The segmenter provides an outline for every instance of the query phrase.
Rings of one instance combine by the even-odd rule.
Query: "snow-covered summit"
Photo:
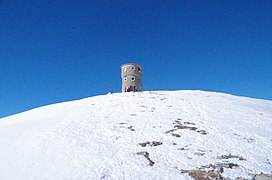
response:
[[[70,102],[56,104],[39,108],[12,116],[0,119],[0,179],[64,179],[164,179],[219,178],[244,178],[249,179],[259,174],[272,175],[272,101],[261,100],[218,93],[199,91],[155,91],[153,92],[131,93],[118,93],[98,96]]]

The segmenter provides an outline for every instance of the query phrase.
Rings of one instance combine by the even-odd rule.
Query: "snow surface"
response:
[[[58,180],[79,179],[191,179],[187,171],[205,167],[209,169],[211,165],[230,163],[238,165],[238,167],[232,168],[224,167],[220,175],[234,179],[240,177],[250,179],[253,174],[272,174],[272,101],[261,100],[218,93],[187,90],[189,91],[160,91],[136,93],[118,93],[92,97],[80,100],[46,106],[8,117],[0,119],[0,179],[36,179],[54,179]],[[144,148],[138,143],[146,143]],[[149,161],[144,155],[148,152]],[[162,143],[154,146],[154,142]],[[155,162],[150,164],[150,160]]]

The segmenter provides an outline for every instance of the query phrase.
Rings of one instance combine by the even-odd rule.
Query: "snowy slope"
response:
[[[217,176],[234,179],[240,177],[249,179],[258,174],[272,174],[272,102],[268,101],[235,96],[219,93],[196,91],[159,91],[155,92],[129,93],[123,94],[119,93],[93,97],[75,101],[46,106],[5,118],[0,119],[0,179],[54,179],[58,180],[77,179],[192,179],[198,173],[210,176],[213,172]]]

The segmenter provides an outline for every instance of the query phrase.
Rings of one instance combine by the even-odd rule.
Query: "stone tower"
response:
[[[132,92],[138,91],[142,91],[142,66],[139,64],[130,63],[128,64],[123,64],[121,67],[122,86],[122,92],[129,92],[134,91]]]

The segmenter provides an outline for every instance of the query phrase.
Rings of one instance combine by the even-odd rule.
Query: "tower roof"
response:
[[[121,67],[128,65],[134,65],[143,66],[141,64],[133,63],[125,63],[127,64],[122,64]]]

